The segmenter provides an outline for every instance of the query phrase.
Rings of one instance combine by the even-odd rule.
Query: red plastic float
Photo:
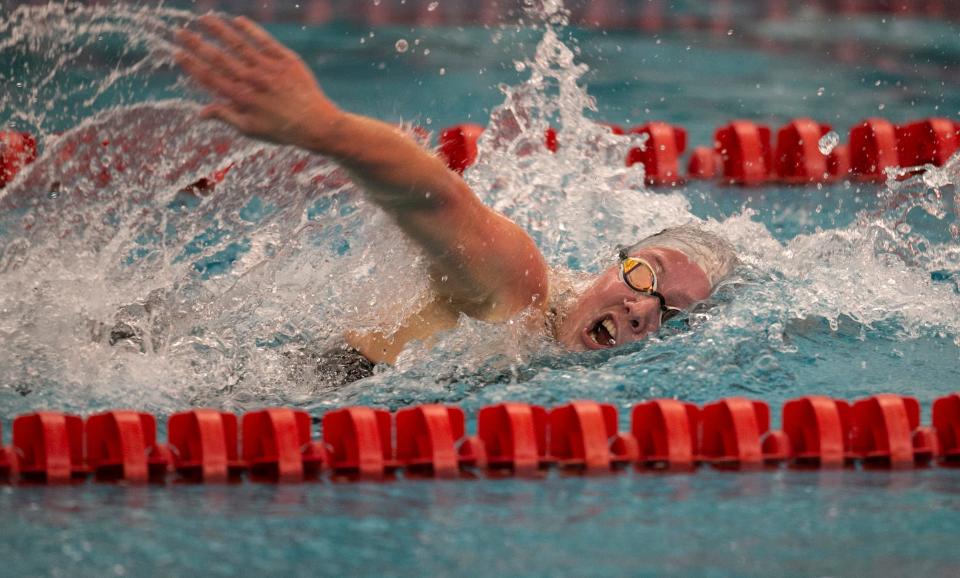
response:
[[[634,407],[631,416],[631,431],[638,444],[638,465],[649,468],[675,470],[690,470],[697,464],[698,458],[699,409],[693,404],[676,400],[662,399],[639,404]]]
[[[794,119],[778,131],[774,156],[776,174],[780,181],[791,183],[806,183],[823,182],[829,179],[828,157],[819,150],[820,138],[830,132],[831,127],[808,118]]]
[[[747,469],[759,467],[766,463],[774,463],[785,460],[790,456],[789,440],[783,432],[769,432],[769,407],[765,402],[736,397],[732,397],[708,404],[701,411],[701,452],[704,460],[718,467]]]
[[[439,141],[439,153],[445,160],[449,168],[459,173],[463,173],[465,169],[471,166],[476,162],[477,154],[477,143],[484,129],[481,125],[466,123],[446,128],[440,132]]]
[[[13,451],[17,461],[16,468],[22,481],[48,483],[65,483],[77,479],[83,479],[87,474],[83,451],[83,422],[81,417],[57,412],[38,412],[18,417],[13,422]]]
[[[881,181],[886,179],[885,169],[897,166],[899,162],[897,146],[897,131],[893,124],[884,119],[876,118],[869,118],[851,129],[849,142],[851,161],[851,172],[863,180]]]
[[[327,413],[322,420],[323,438],[328,447],[328,463],[335,474],[364,479],[382,479],[391,473],[397,464],[392,460],[392,437],[391,416],[387,411],[361,407],[349,407]]]
[[[555,408],[549,413],[550,455],[560,467],[581,469],[591,473],[596,472],[609,471],[613,466],[636,461],[637,455],[637,445],[631,434],[617,435],[618,420],[616,407],[610,404],[603,404],[590,401],[575,401],[566,405]]]
[[[396,457],[398,464],[414,475],[424,474],[439,478],[453,478],[459,475],[460,464],[456,444],[465,435],[465,416],[460,408],[435,404],[428,404],[398,411],[396,415]]]
[[[850,406],[846,401],[838,400],[823,396],[809,396],[789,401],[784,405],[782,427],[790,441],[792,462],[797,466],[829,468],[840,467],[852,458],[849,435],[851,424]]]
[[[932,432],[927,428],[920,428],[920,406],[915,398],[890,394],[880,394],[854,403],[852,411],[851,440],[852,451],[869,467],[883,466],[896,469],[910,468],[917,464],[923,464],[936,457],[938,453]]]
[[[482,408],[478,415],[478,437],[486,458],[488,467],[494,470],[509,470],[518,475],[532,475],[549,463],[547,456],[547,430],[548,414],[544,408],[523,403],[507,402]]]
[[[461,174],[476,162],[478,151],[477,145],[484,128],[479,124],[465,123],[446,128],[441,130],[439,138],[438,152],[450,169]],[[544,137],[544,145],[551,152],[555,153],[558,149],[557,131],[551,127],[545,130]]]
[[[849,145],[844,144],[840,144],[833,149],[827,158],[828,171],[831,179],[842,179],[847,177],[851,170],[850,152]]]
[[[10,479],[11,475],[14,471],[14,454],[12,448],[2,446],[2,423],[0,423],[0,481],[6,482]]]
[[[715,134],[715,145],[722,158],[722,178],[730,184],[749,185],[757,185],[769,181],[772,166],[771,133],[769,127],[745,120],[736,120],[725,126],[718,129]]]
[[[3,423],[0,423],[0,482],[5,482],[10,480],[10,472],[13,467],[13,449],[3,446]]]
[[[85,425],[87,457],[87,464],[98,480],[137,483],[162,480],[165,476],[169,465],[169,456],[166,448],[156,445],[156,420],[151,414],[127,410],[116,410],[90,416]]]
[[[22,169],[36,159],[37,153],[37,146],[35,138],[29,133],[22,132],[2,131],[0,135],[0,189],[4,188],[7,183],[11,182]]]
[[[917,166],[927,164],[942,166],[956,151],[960,144],[957,132],[957,128],[951,120],[944,118],[928,118],[899,126],[896,130],[898,149],[899,165],[906,167]]]
[[[326,458],[326,453],[323,445],[312,441],[311,436],[312,421],[307,412],[285,408],[271,408],[244,414],[242,421],[243,460],[247,463],[252,478],[259,481],[296,482],[316,478]]]
[[[238,457],[238,420],[234,414],[210,409],[197,409],[172,415],[168,422],[168,442],[173,458],[173,467],[184,480],[200,482],[224,482],[238,479],[244,470],[246,465]]]
[[[682,182],[679,159],[686,149],[687,143],[687,134],[684,129],[662,122],[651,122],[629,130],[633,134],[639,134],[648,136],[644,148],[632,148],[628,153],[626,163],[628,167],[640,162],[644,166],[646,183],[653,185],[676,185]]]
[[[708,180],[716,178],[718,171],[722,165],[723,160],[713,147],[697,146],[692,150],[688,164],[687,174],[689,179]]]
[[[943,465],[960,466],[960,393],[938,399],[934,402],[932,411],[933,415],[933,427],[937,434],[940,453],[940,460]]]

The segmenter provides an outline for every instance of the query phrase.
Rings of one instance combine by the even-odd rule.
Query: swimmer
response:
[[[299,57],[250,20],[242,17],[227,21],[210,15],[199,18],[204,34],[180,29],[176,62],[195,81],[214,96],[214,102],[203,108],[200,116],[225,122],[246,136],[282,145],[292,145],[334,159],[424,252],[428,259],[433,300],[390,332],[348,333],[344,338],[362,362],[345,361],[342,354],[314,356],[322,362],[335,358],[355,365],[350,377],[361,375],[375,363],[393,363],[406,344],[454,328],[462,314],[488,322],[503,322],[526,312],[532,332],[546,326],[559,343],[573,351],[607,349],[644,339],[671,317],[706,299],[737,262],[731,245],[717,236],[691,225],[669,229],[630,246],[619,248],[617,258],[582,290],[562,290],[552,286],[550,269],[531,237],[516,224],[484,204],[457,173],[394,126],[342,110],[325,95],[311,71]]]

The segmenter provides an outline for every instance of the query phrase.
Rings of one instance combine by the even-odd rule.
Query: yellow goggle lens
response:
[[[653,291],[656,289],[655,284],[655,274],[648,264],[642,261],[634,259],[626,259],[623,263],[623,271],[625,278],[630,286],[639,291]]]

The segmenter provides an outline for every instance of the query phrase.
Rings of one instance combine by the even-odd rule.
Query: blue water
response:
[[[210,575],[265,573],[408,576],[488,576],[623,575],[770,576],[955,575],[957,518],[960,502],[955,479],[938,472],[725,474],[705,471],[693,476],[627,475],[601,479],[553,478],[547,481],[438,482],[332,485],[142,488],[111,487],[3,489],[0,498],[5,513],[4,556],[9,575],[169,575],[198,570]]]
[[[0,575],[168,575],[200,570],[217,575],[259,572],[295,574],[448,575],[953,576],[958,565],[960,482],[957,470],[722,473],[704,469],[693,475],[660,476],[629,472],[609,477],[482,481],[232,486],[0,488]],[[420,402],[456,402],[472,413],[485,404],[513,398],[551,406],[577,397],[616,403],[624,421],[632,404],[651,397],[675,397],[701,403],[732,394],[769,400],[776,414],[783,400],[820,392],[851,400],[882,391],[918,396],[928,419],[930,401],[958,389],[960,351],[955,306],[960,264],[919,254],[904,268],[924,285],[904,287],[903,302],[866,294],[860,308],[852,282],[875,283],[902,270],[858,269],[856,242],[845,273],[843,254],[808,252],[801,269],[830,272],[831,279],[804,278],[767,262],[745,270],[740,287],[723,292],[709,319],[615,354],[566,356],[547,351],[520,365],[457,363],[460,343],[450,340],[435,353],[337,393],[269,387],[271,372],[251,364],[290,342],[323,332],[304,318],[320,315],[337,280],[319,275],[300,286],[316,303],[274,304],[260,285],[248,285],[244,307],[218,309],[212,327],[237,326],[239,345],[223,333],[186,353],[170,352],[159,365],[138,354],[80,348],[90,364],[70,358],[74,342],[44,341],[43,323],[59,328],[58,301],[38,298],[36,311],[3,312],[0,414],[8,441],[11,417],[35,408],[56,407],[84,413],[131,404],[163,415],[196,404],[238,410],[265,405],[295,404],[319,415],[328,408],[355,402],[394,408]],[[690,31],[650,36],[635,32],[567,31],[562,36],[591,68],[585,79],[599,107],[593,118],[630,125],[663,118],[687,127],[692,144],[709,144],[713,128],[738,115],[772,124],[805,114],[832,123],[841,135],[861,118],[878,114],[896,121],[935,115],[957,117],[960,100],[954,68],[960,45],[955,27],[944,23],[864,16],[851,20],[744,24],[729,35]],[[305,57],[332,98],[355,112],[437,128],[466,120],[484,123],[503,98],[496,85],[523,80],[513,62],[530,54],[543,32],[531,30],[380,28],[338,24],[320,28],[277,25],[270,29]],[[693,215],[729,221],[751,258],[790,260],[745,241],[759,222],[771,241],[785,243],[830,231],[861,233],[863,215],[905,212],[913,233],[954,248],[955,208],[945,194],[943,219],[890,202],[880,186],[847,183],[808,188],[772,187],[745,190],[694,182],[679,190]],[[204,213],[204,207],[161,211],[165,228],[143,230],[178,238],[187,272],[175,280],[219,292],[219,278],[244,265],[244,255],[259,254],[258,235],[282,193],[242,190],[235,205]],[[68,129],[101,109],[171,96],[195,98],[166,68],[113,85],[86,106],[84,88],[123,58],[138,60],[137,47],[120,56],[120,41],[107,39],[45,89],[64,108],[43,118],[17,113],[40,110],[12,91],[0,118],[45,134]],[[371,215],[345,194],[306,201],[298,210],[322,225],[292,257],[280,250],[276,259],[307,267],[305,256],[320,254],[342,267],[353,267],[363,241],[375,242],[360,223]],[[104,265],[106,271],[144,271],[157,253],[157,239],[145,233],[122,244],[123,265]],[[64,291],[71,281],[66,274],[32,290],[57,294],[69,306],[89,297]],[[64,197],[40,195],[30,209],[41,215],[69,209]],[[0,235],[14,236],[27,207],[0,219]],[[671,196],[662,191],[653,209],[672,219]],[[115,210],[115,227],[152,201],[129,201],[136,211]],[[204,367],[208,381],[190,383],[183,365]],[[286,319],[247,327],[247,317],[269,318],[273,307]],[[258,379],[233,377],[238,356]],[[18,58],[0,66],[12,78],[24,61]],[[198,290],[196,299],[215,310],[221,303]],[[602,260],[584,252],[583,267],[595,268]],[[412,49],[400,54],[394,44],[403,37]],[[868,305],[891,309],[872,319]],[[906,232],[893,247],[907,254]],[[294,267],[276,269],[293,277]]]

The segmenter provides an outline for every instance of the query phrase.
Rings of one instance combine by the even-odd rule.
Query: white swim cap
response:
[[[717,235],[704,230],[697,225],[689,224],[663,230],[659,233],[650,236],[626,249],[629,254],[644,248],[659,247],[678,250],[683,253],[706,273],[712,288],[715,288],[720,281],[732,272],[738,261],[734,249],[730,243]]]

